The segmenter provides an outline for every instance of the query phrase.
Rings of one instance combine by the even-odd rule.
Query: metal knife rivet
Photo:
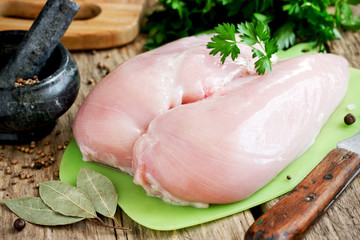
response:
[[[323,179],[328,180],[329,180],[333,179],[333,175],[329,173],[330,174],[326,174],[323,178]]]
[[[309,195],[304,198],[306,200],[304,201],[310,202],[314,201],[316,196],[316,194],[311,194]]]

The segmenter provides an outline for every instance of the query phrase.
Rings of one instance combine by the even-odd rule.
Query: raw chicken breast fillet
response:
[[[118,168],[131,174],[132,153],[134,143],[147,129],[148,125],[156,116],[184,103],[193,102],[211,95],[231,80],[251,74],[255,74],[254,61],[251,56],[251,48],[245,45],[240,45],[241,55],[237,62],[229,61],[222,66],[219,57],[210,56],[206,45],[212,35],[202,35],[197,37],[189,37],[178,40],[151,51],[139,55],[122,64],[104,78],[89,94],[79,110],[73,125],[74,136],[85,160],[95,161]]]
[[[265,75],[248,79],[237,86],[217,93],[203,100],[193,103],[179,106],[160,115],[151,122],[147,131],[134,145],[134,182],[144,187],[149,195],[157,196],[174,204],[205,207],[209,204],[221,204],[234,202],[247,198],[274,178],[279,172],[300,155],[310,146],[330,115],[343,98],[347,90],[349,74],[347,61],[341,57],[329,54],[311,54],[282,61],[273,65],[273,71]]]

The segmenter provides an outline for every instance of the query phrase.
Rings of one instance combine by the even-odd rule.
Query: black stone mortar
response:
[[[80,82],[78,68],[76,63],[67,50],[61,43],[59,43],[38,75],[40,81],[34,84],[18,87],[6,87],[0,88],[0,144],[14,144],[27,143],[41,139],[50,133],[56,125],[57,119],[69,109],[75,100],[79,90]],[[0,31],[0,69],[4,67],[23,39],[27,31]]]

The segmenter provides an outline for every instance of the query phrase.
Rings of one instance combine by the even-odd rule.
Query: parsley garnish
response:
[[[253,22],[245,22],[237,25],[237,30],[240,34],[241,41],[236,41],[236,34],[235,25],[227,23],[219,24],[215,29],[216,35],[211,38],[212,42],[208,42],[207,48],[212,49],[210,53],[215,56],[216,54],[220,53],[222,63],[224,63],[229,54],[234,61],[240,53],[240,50],[237,45],[239,43],[244,43],[252,47],[253,58],[259,58],[255,63],[255,67],[258,74],[262,75],[266,72],[271,72],[271,56],[278,51],[278,49],[275,38],[271,38],[269,26],[261,21],[254,20]],[[259,48],[255,48],[254,44],[258,44]]]
[[[277,45],[282,49],[290,47],[298,41],[312,42],[321,50],[325,49],[324,46],[328,41],[341,37],[338,29],[342,29],[356,31],[360,30],[360,18],[353,15],[350,5],[360,4],[360,0],[257,0],[253,1],[243,0],[194,0],[190,1],[182,0],[157,0],[157,6],[153,12],[149,13],[145,29],[142,29],[148,33],[148,40],[146,44],[146,49],[152,49],[174,40],[187,36],[189,36],[213,29],[220,23],[227,22],[231,24],[257,19],[267,23],[277,41]],[[328,9],[332,5],[335,12]]]

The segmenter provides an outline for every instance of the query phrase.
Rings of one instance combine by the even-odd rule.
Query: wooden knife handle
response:
[[[260,240],[261,239],[301,239],[305,234],[316,222],[321,216],[337,198],[346,187],[355,177],[359,171],[360,163],[360,159],[357,154],[344,149],[334,149],[307,175],[305,179],[301,182],[290,192],[275,205],[255,221],[246,233],[245,240],[254,239]]]

